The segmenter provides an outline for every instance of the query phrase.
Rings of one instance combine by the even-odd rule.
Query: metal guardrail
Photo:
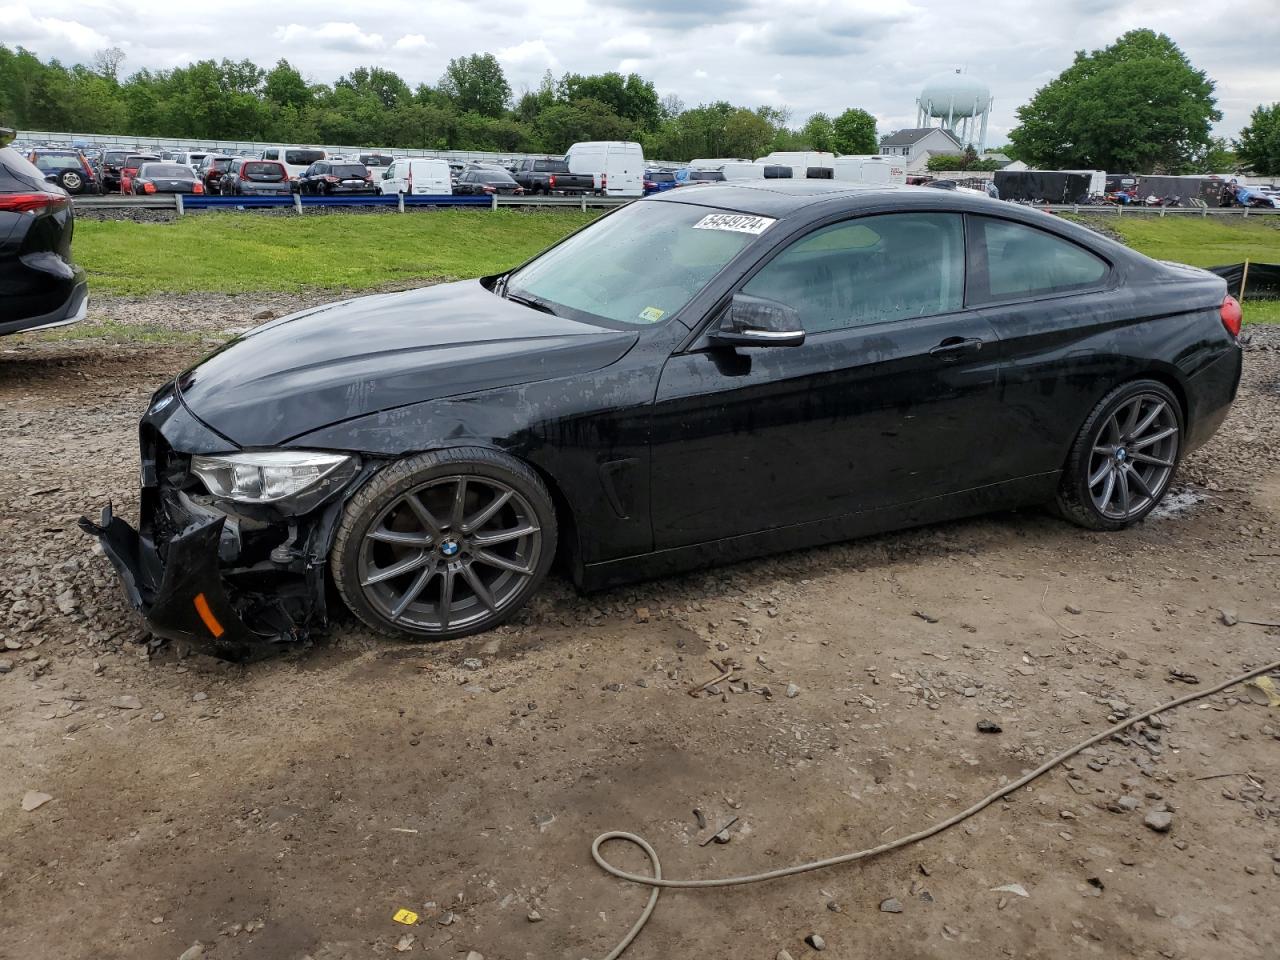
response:
[[[75,206],[87,209],[150,209],[173,210],[181,217],[188,211],[214,209],[231,209],[292,208],[301,215],[307,207],[383,207],[394,208],[401,212],[414,207],[487,207],[494,210],[506,207],[546,207],[575,208],[584,211],[591,208],[613,208],[630,202],[635,198],[594,196],[517,196],[421,195],[386,195],[304,196],[297,194],[274,196],[223,196],[171,194],[150,196],[108,195],[83,195],[72,198]]]

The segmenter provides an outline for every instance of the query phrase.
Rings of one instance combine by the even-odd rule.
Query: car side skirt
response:
[[[583,566],[575,577],[581,589],[589,591],[690,570],[893,531],[1015,507],[1048,502],[1054,495],[1062,471],[1054,471],[907,504],[783,527]]]

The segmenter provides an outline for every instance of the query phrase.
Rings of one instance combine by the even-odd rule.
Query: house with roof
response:
[[[922,172],[930,156],[942,154],[960,154],[964,152],[963,146],[957,138],[948,131],[939,127],[925,127],[899,130],[883,138],[879,146],[879,154],[890,157],[901,158],[908,174]]]

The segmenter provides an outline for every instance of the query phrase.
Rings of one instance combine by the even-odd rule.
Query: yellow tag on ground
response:
[[[400,908],[393,916],[393,921],[407,925],[412,925],[417,923],[418,919],[418,914],[405,908]]]

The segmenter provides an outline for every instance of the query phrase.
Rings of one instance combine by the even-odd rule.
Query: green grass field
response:
[[[466,278],[500,271],[517,264],[599,215],[594,211],[447,210],[399,215],[337,214],[293,217],[238,213],[201,214],[166,223],[80,220],[76,225],[73,256],[88,272],[91,291],[121,295],[152,295],[161,293],[279,291],[374,288],[398,281]]]

